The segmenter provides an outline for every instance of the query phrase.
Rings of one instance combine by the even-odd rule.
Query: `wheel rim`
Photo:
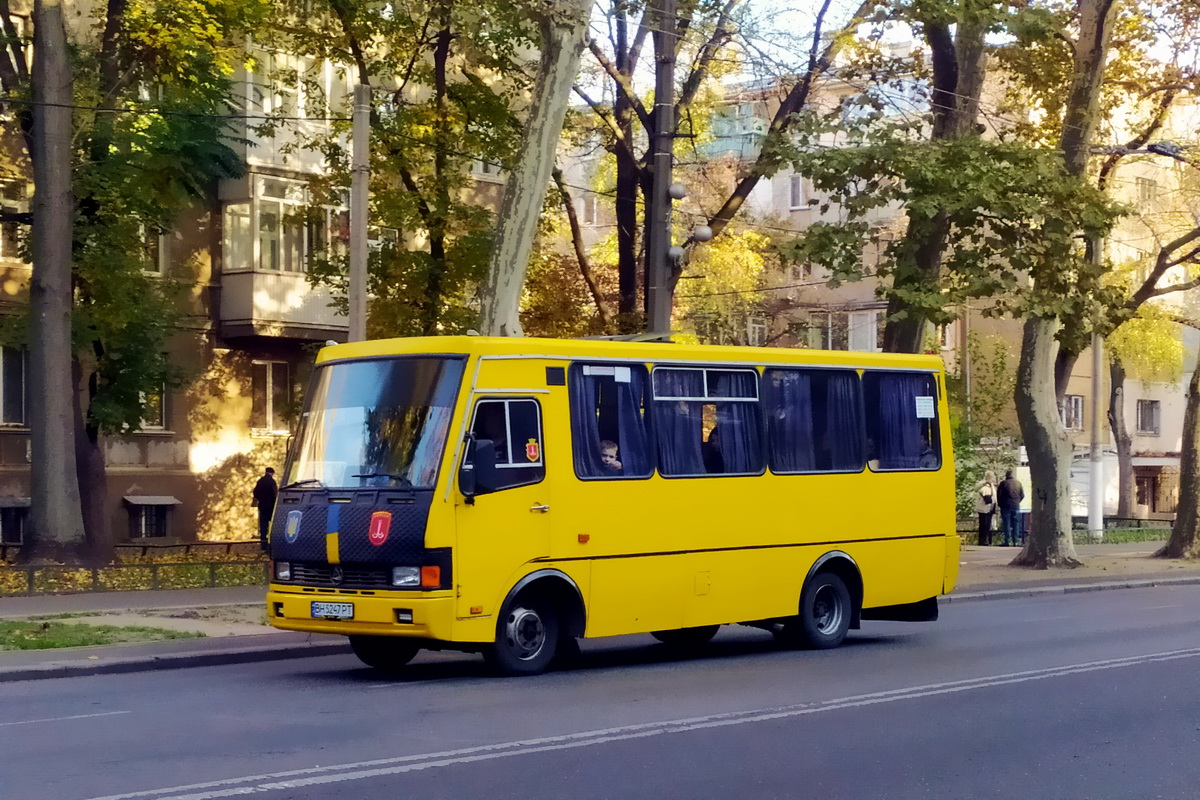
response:
[[[541,652],[546,642],[546,631],[544,623],[536,610],[521,607],[513,610],[510,614],[506,623],[505,634],[507,643],[514,656],[523,661],[531,660]]]
[[[815,626],[822,635],[835,634],[840,627],[843,616],[842,604],[838,593],[833,586],[823,585],[818,588],[814,598],[812,610],[812,619]]]

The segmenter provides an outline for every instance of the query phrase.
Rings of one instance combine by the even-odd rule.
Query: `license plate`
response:
[[[311,604],[311,618],[352,619],[354,616],[354,603],[313,601]]]

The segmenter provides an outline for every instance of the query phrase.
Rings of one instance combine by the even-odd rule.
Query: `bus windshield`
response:
[[[390,358],[319,365],[300,425],[294,455],[283,488],[358,488],[362,487],[433,488],[447,437],[453,407],[464,366],[463,360],[437,357]]]

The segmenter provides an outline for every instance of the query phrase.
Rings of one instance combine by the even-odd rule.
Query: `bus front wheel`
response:
[[[498,623],[496,641],[485,653],[485,660],[501,674],[509,676],[531,675],[543,672],[554,658],[559,640],[559,624],[557,616],[549,602],[540,598],[517,597],[506,609]]]
[[[420,649],[416,643],[402,638],[377,636],[351,635],[349,639],[352,651],[365,665],[379,670],[391,672],[399,669],[412,660]]]
[[[846,636],[851,622],[852,612],[850,593],[843,580],[833,572],[822,572],[812,577],[801,592],[799,616],[785,622],[782,633],[785,642],[810,649],[830,649],[839,646]]]
[[[706,643],[712,639],[719,629],[718,625],[702,626],[669,630],[657,631],[650,633],[653,637],[667,646],[684,649],[697,647]]]

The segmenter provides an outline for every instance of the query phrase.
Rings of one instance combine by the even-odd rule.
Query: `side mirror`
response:
[[[459,471],[459,486],[469,505],[473,503],[475,495],[488,493],[496,490],[496,463],[494,440],[471,438],[468,443],[470,457],[470,463],[464,464]]]

